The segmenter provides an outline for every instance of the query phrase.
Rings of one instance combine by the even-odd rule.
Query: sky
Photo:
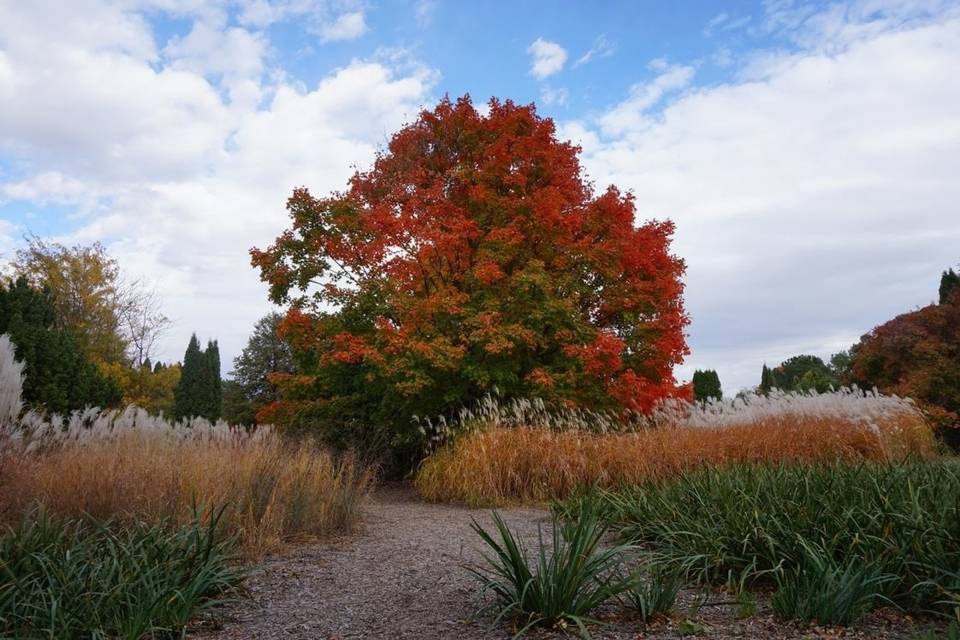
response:
[[[0,0],[0,261],[10,258],[29,233],[70,245],[103,242],[128,275],[156,289],[173,324],[160,345],[159,358],[180,360],[191,333],[219,340],[226,374],[259,317],[271,309],[265,287],[249,264],[248,248],[268,245],[287,225],[285,198],[299,185],[318,195],[343,188],[354,170],[367,167],[394,131],[445,96],[535,102],[539,113],[554,119],[560,136],[581,145],[584,171],[600,187],[611,183],[635,193],[639,220],[669,218],[676,223],[673,251],[685,260],[690,355],[676,374],[688,380],[695,368],[715,368],[727,393],[758,384],[761,367],[804,352],[825,357],[849,346],[878,323],[935,301],[940,273],[960,259],[960,0],[740,1],[616,1],[297,0]]]

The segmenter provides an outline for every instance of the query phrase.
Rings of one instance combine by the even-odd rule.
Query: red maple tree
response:
[[[672,370],[688,352],[684,331],[687,320],[682,302],[684,263],[669,252],[673,223],[653,220],[637,226],[634,196],[611,186],[597,193],[582,174],[577,147],[557,140],[553,121],[538,116],[534,107],[490,100],[488,114],[480,114],[467,96],[454,102],[446,99],[395,134],[369,171],[355,173],[346,191],[319,198],[297,188],[287,204],[293,225],[267,249],[250,251],[274,302],[291,306],[284,329],[300,360],[300,375],[288,381],[286,401],[270,410],[288,421],[303,413],[358,414],[360,420],[404,420],[456,408],[496,388],[505,396],[530,396],[597,409],[622,408],[645,411],[665,397],[689,396],[689,388],[677,386]]]

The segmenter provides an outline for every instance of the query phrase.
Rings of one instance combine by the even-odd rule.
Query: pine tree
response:
[[[939,304],[946,304],[950,299],[954,292],[960,285],[960,275],[951,268],[942,273],[939,289]]]
[[[695,370],[692,380],[695,401],[704,402],[712,398],[717,399],[722,399],[722,392],[721,385],[718,374],[715,370]]]

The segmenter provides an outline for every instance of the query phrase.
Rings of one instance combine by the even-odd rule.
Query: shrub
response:
[[[98,519],[122,522],[189,522],[196,502],[228,505],[223,526],[239,536],[240,551],[253,557],[280,547],[288,541],[349,530],[359,517],[359,507],[373,479],[373,471],[350,456],[337,458],[309,441],[288,442],[267,427],[248,432],[200,420],[173,424],[133,408],[120,413],[91,411],[45,420],[31,413],[16,428],[0,435],[0,522],[14,522],[39,503],[52,513],[73,516],[89,514]]]
[[[771,607],[776,616],[785,619],[798,619],[817,622],[822,625],[848,625],[856,622],[883,600],[890,584],[896,581],[896,576],[884,573],[881,567],[856,556],[839,561],[825,550],[804,545],[804,553],[798,564],[775,574],[778,587],[771,599]]]
[[[823,583],[861,580],[871,585],[874,574],[843,577],[847,567],[863,568],[897,577],[888,584],[890,597],[900,605],[915,608],[942,608],[952,606],[949,595],[960,592],[957,572],[960,567],[960,463],[953,460],[911,461],[893,465],[874,463],[837,463],[806,466],[739,466],[686,473],[670,481],[648,483],[615,491],[600,491],[559,506],[573,512],[589,503],[608,521],[616,523],[625,540],[650,545],[661,560],[706,581],[757,581],[782,571],[783,586],[796,591],[805,586],[803,580],[820,581],[820,586],[806,585],[809,589],[824,590]],[[811,565],[809,549],[829,550],[830,563],[824,560],[822,570],[796,574]],[[779,596],[786,607],[788,594]]]
[[[231,561],[233,541],[217,531],[222,510],[212,513],[206,526],[197,518],[180,528],[169,523],[120,525],[89,520],[69,520],[43,513],[30,513],[15,527],[0,535],[0,636],[7,638],[56,638],[62,640],[94,638],[122,638],[131,640],[181,637],[188,620],[223,603],[244,575]]]
[[[492,591],[496,598],[495,607],[499,610],[496,620],[509,616],[517,620],[520,626],[518,637],[534,626],[575,625],[583,636],[589,637],[585,624],[589,621],[588,614],[601,604],[629,587],[631,582],[620,575],[619,564],[626,547],[599,548],[606,529],[590,510],[583,510],[572,523],[563,526],[554,519],[550,540],[545,544],[541,530],[535,564],[531,564],[523,545],[495,511],[492,515],[497,533],[490,534],[474,520],[473,529],[493,552],[492,556],[483,555],[487,565],[470,570],[482,582],[484,591]]]
[[[665,616],[669,614],[673,607],[682,584],[681,576],[674,571],[656,568],[643,576],[639,575],[635,577],[630,586],[624,593],[627,603],[645,625],[659,616]]]
[[[414,481],[425,498],[438,501],[460,500],[472,504],[496,504],[514,501],[542,501],[566,497],[586,487],[613,487],[675,477],[686,470],[742,463],[813,462],[836,459],[894,461],[913,455],[929,456],[936,450],[933,437],[922,416],[909,401],[852,390],[823,394],[775,394],[700,405],[680,404],[665,406],[650,418],[618,423],[613,417],[572,412],[560,413],[560,420],[541,409],[526,410],[522,404],[515,412],[486,409],[437,434],[455,434],[452,443],[442,447],[423,462]],[[538,427],[513,426],[527,419]]]

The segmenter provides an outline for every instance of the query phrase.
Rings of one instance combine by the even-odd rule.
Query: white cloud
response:
[[[367,30],[364,13],[361,11],[357,11],[342,14],[329,24],[325,24],[319,27],[319,35],[323,41],[343,41],[356,39],[363,35]]]
[[[532,58],[530,74],[539,80],[542,80],[561,71],[566,62],[568,56],[566,50],[556,43],[538,37],[528,48],[528,52]]]
[[[549,106],[556,105],[565,105],[569,96],[568,90],[564,87],[554,88],[548,86],[541,89],[541,99],[544,104]]]
[[[585,64],[593,60],[605,58],[613,55],[615,48],[613,44],[607,39],[605,35],[601,34],[595,40],[591,48],[580,57],[573,65],[575,67]]]
[[[690,68],[671,67],[651,82],[634,86],[625,100],[594,120],[566,124],[561,130],[583,144],[585,166],[600,185],[610,182],[635,190],[640,217],[671,218],[678,224],[674,250],[688,261],[686,301],[693,323],[690,330],[693,355],[680,373],[689,376],[694,368],[717,367],[728,391],[757,382],[762,361],[773,364],[805,350],[825,357],[879,323],[934,299],[940,271],[960,258],[960,220],[955,213],[960,191],[955,169],[960,163],[960,85],[954,79],[960,63],[960,17],[948,11],[926,19],[895,20],[879,13],[884,25],[839,25],[834,17],[806,17],[825,26],[830,48],[812,40],[808,49],[775,56],[777,63],[754,69],[749,78],[708,88],[690,88]],[[686,87],[684,92],[671,98],[669,92]]]
[[[78,28],[64,10],[53,23],[46,12],[0,6],[0,158],[15,159],[18,174],[0,175],[0,198],[10,206],[55,204],[71,207],[73,220],[54,225],[72,229],[63,242],[103,241],[131,275],[155,284],[176,326],[163,343],[163,359],[181,358],[191,331],[221,339],[225,370],[243,345],[254,321],[269,308],[264,287],[249,264],[248,248],[268,245],[288,223],[283,204],[293,188],[304,184],[320,194],[344,187],[353,167],[368,164],[390,133],[414,117],[429,98],[437,73],[396,53],[332,70],[311,88],[287,82],[272,71],[263,34],[227,24],[211,14],[193,14],[190,32],[159,50],[137,14],[91,1],[78,9],[112,28]],[[5,251],[18,227],[0,224],[0,251]],[[238,99],[233,93],[245,82],[256,99]],[[260,20],[287,19],[274,13]]]

